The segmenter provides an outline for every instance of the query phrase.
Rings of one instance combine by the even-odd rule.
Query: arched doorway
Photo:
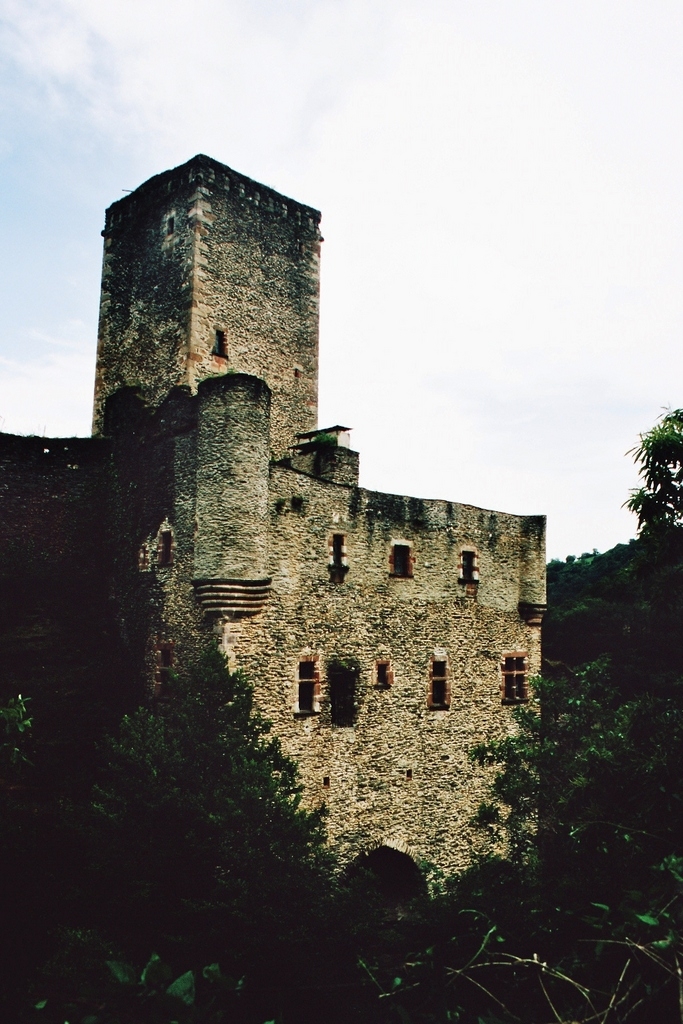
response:
[[[388,901],[408,901],[425,893],[426,887],[424,877],[414,860],[407,854],[391,847],[383,845],[358,858],[356,863],[359,868],[363,869],[373,877],[378,893]]]

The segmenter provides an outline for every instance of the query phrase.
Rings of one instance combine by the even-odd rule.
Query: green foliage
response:
[[[141,709],[123,720],[118,737],[108,740],[104,747],[106,765],[94,792],[93,814],[88,828],[96,877],[107,878],[106,892],[101,892],[101,908],[106,910],[107,929],[117,936],[136,934],[136,952],[160,942],[168,949],[183,949],[188,957],[227,955],[238,962],[299,940],[309,923],[301,908],[309,906],[321,871],[329,865],[320,818],[301,809],[296,765],[283,755],[278,739],[269,737],[269,726],[253,708],[252,690],[240,674],[230,675],[218,650],[210,649],[189,679],[177,682],[169,700],[155,710]]]
[[[338,447],[338,439],[336,433],[320,432],[313,437],[309,443],[317,448],[334,448]]]
[[[553,679],[537,680],[535,686],[541,710],[531,705],[515,710],[517,733],[472,752],[479,762],[499,765],[492,793],[505,811],[488,825],[506,844],[513,863],[531,865],[542,882],[553,890],[549,900],[579,915],[588,912],[592,901],[603,902],[628,914],[628,907],[653,887],[653,867],[678,848],[683,826],[683,684],[676,699],[645,694],[625,700],[612,680],[609,665],[604,659],[577,672],[566,672]]]
[[[0,755],[12,765],[28,760],[17,743],[17,733],[20,739],[31,728],[32,720],[28,713],[27,703],[30,698],[23,698],[20,693],[16,698],[10,698],[4,706],[0,706],[0,726],[4,726],[4,740],[0,738]]]
[[[639,467],[643,483],[641,487],[633,492],[627,502],[627,507],[637,515],[640,535],[660,546],[664,542],[668,550],[674,542],[678,548],[683,534],[683,409],[666,411],[650,431],[640,436],[640,444],[633,449],[634,458]]]

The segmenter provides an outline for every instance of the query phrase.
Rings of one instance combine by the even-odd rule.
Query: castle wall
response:
[[[130,666],[121,652],[119,628],[110,601],[113,548],[109,527],[110,443],[100,439],[24,437],[0,433],[0,701],[20,693],[31,698],[35,740],[40,744],[48,722],[53,744],[63,742],[62,769],[67,765],[75,731],[84,743],[90,731],[113,726],[129,693]]]
[[[357,453],[343,449],[306,453],[305,468],[267,463],[268,389],[262,381],[241,374],[204,381],[195,397],[186,387],[173,391],[152,416],[135,395],[122,393],[110,401],[108,419],[116,483],[113,499],[120,516],[117,579],[118,604],[148,688],[154,684],[158,643],[173,643],[174,668],[182,672],[212,636],[221,637],[232,666],[243,669],[254,686],[256,703],[299,766],[308,806],[326,805],[329,837],[345,860],[387,842],[450,871],[466,867],[481,838],[469,821],[487,792],[488,774],[470,763],[468,752],[477,742],[506,735],[512,726],[511,709],[503,700],[501,663],[506,655],[525,653],[527,676],[540,672],[540,628],[523,609],[545,603],[544,517],[520,517],[460,504],[372,492],[348,482],[357,470]],[[271,594],[252,615],[242,606],[208,607],[202,586],[232,580],[272,577]],[[335,661],[358,666],[353,726],[332,723],[331,688]],[[313,714],[297,708],[300,660],[315,659],[319,690]],[[429,707],[430,663],[448,661],[449,709]],[[398,543],[411,548],[412,578],[391,575],[392,547]],[[159,564],[159,530],[173,530],[173,564]],[[333,534],[343,534],[346,566],[340,573],[330,563]],[[476,553],[478,582],[462,580],[462,548]],[[378,686],[376,662],[390,662],[391,686]],[[140,563],[135,554],[145,544],[151,557]]]
[[[138,387],[145,401],[156,407],[172,387],[187,383],[193,392],[202,378],[231,370],[258,376],[267,382],[273,394],[271,446],[278,457],[294,442],[296,433],[313,429],[317,420],[318,317],[320,239],[318,211],[294,202],[206,157],[198,156],[184,165],[153,178],[109,208],[106,219],[94,419],[95,433],[101,430],[105,399],[123,386]],[[225,355],[214,352],[219,340]]]
[[[524,677],[540,672],[540,622],[545,601],[545,518],[519,517],[450,502],[383,494],[358,488],[358,453],[312,435],[292,449],[296,435],[311,431],[317,419],[318,214],[200,155],[149,181],[107,210],[94,426],[106,439],[0,438],[0,641],[5,655],[0,683],[8,693],[40,686],[59,703],[61,691],[96,687],[111,712],[126,695],[164,697],[172,671],[184,672],[213,636],[254,685],[256,702],[299,767],[308,806],[326,805],[329,837],[345,860],[386,843],[448,871],[466,867],[479,840],[469,821],[486,793],[487,774],[467,757],[473,745],[511,732],[511,705],[524,699]],[[519,661],[522,693],[504,689]]]
[[[326,804],[329,836],[346,859],[385,842],[451,870],[467,866],[477,839],[469,820],[486,794],[487,775],[468,761],[468,750],[483,740],[506,735],[511,727],[511,710],[501,699],[501,659],[507,651],[526,651],[530,675],[540,672],[540,628],[526,624],[519,611],[520,593],[529,591],[530,552],[533,547],[540,565],[544,556],[544,519],[518,517],[440,501],[424,501],[327,483],[277,466],[271,476],[271,567],[274,595],[260,618],[242,622],[234,640],[234,656],[256,687],[257,702],[300,767],[308,804]],[[335,660],[360,663],[355,727],[337,727],[331,723],[329,665]],[[311,656],[319,658],[320,713],[308,715],[295,714],[298,660]],[[428,708],[429,665],[434,656],[449,660],[450,710]],[[390,548],[396,540],[411,544],[415,559],[413,579],[389,576]],[[342,582],[333,582],[328,564],[329,539],[334,532],[344,533],[349,568]],[[461,546],[477,548],[481,580],[473,596],[458,576]],[[390,659],[394,682],[388,689],[376,685],[376,660]],[[544,596],[543,572],[533,580],[535,598]]]

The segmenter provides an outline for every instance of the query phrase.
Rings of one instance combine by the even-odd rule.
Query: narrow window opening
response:
[[[502,668],[504,700],[509,701],[524,701],[528,699],[528,694],[526,668],[526,655],[521,653],[504,657]]]
[[[393,672],[391,666],[391,662],[388,660],[376,661],[376,683],[379,689],[389,689],[393,683]]]
[[[316,703],[316,698],[319,692],[317,665],[315,660],[308,659],[298,662],[297,705],[296,710],[300,713],[313,713],[317,710]]]
[[[167,225],[167,234],[169,235],[174,233],[175,227],[175,218],[176,217],[172,216],[168,218]]]
[[[446,679],[433,679],[432,684],[432,703],[435,705],[441,705],[445,704],[445,695]]]
[[[344,535],[340,534],[333,534],[332,555],[332,562],[335,567],[339,568],[343,567]]]
[[[330,687],[331,720],[333,725],[340,727],[353,727],[355,723],[356,711],[356,690],[358,675],[358,668],[347,663],[335,662],[328,667],[328,675]]]
[[[294,377],[298,379],[299,378],[301,377],[301,371],[297,368],[295,366],[294,371]]]
[[[462,579],[466,582],[473,582],[475,579],[475,551],[463,550],[461,555],[462,559]]]
[[[171,530],[164,530],[160,533],[158,552],[158,562],[160,566],[168,566],[172,564],[173,558],[173,535]]]
[[[392,548],[391,569],[394,576],[407,578],[412,576],[412,563],[410,546],[401,544],[395,544]]]
[[[444,710],[448,710],[450,703],[450,689],[448,681],[448,666],[446,660],[436,659],[431,661],[430,674],[430,682],[428,703],[431,708]]]
[[[313,712],[314,686],[314,682],[304,681],[300,681],[298,688],[298,708],[300,712]]]
[[[215,335],[214,346],[212,352],[213,355],[223,358],[227,358],[227,345],[226,332],[222,330],[216,330]]]
[[[299,662],[299,680],[313,680],[315,677],[315,662],[310,660],[306,661]]]
[[[406,779],[410,781],[412,780],[413,776],[413,774],[412,769],[408,769],[406,772]]]
[[[325,788],[329,788],[330,786],[330,777],[328,776],[324,776],[323,779],[323,787]]]
[[[346,556],[345,535],[341,534],[333,534],[329,544],[329,568],[331,581],[335,583],[342,583],[348,571],[348,565]]]
[[[174,663],[174,643],[170,641],[157,642],[156,653],[156,665],[153,690],[155,698],[163,697],[167,689],[171,673]]]

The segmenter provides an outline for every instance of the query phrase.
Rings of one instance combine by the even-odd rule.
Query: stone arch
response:
[[[390,902],[410,900],[426,892],[426,882],[417,862],[416,854],[404,840],[390,839],[373,844],[371,848],[356,859],[354,867],[372,875],[378,893]]]

